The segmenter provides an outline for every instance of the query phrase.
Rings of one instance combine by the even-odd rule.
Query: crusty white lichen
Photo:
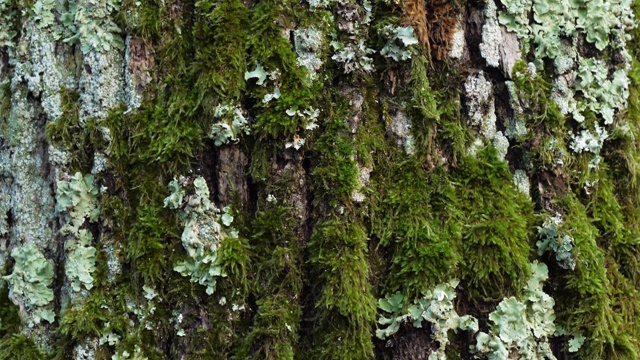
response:
[[[528,197],[530,197],[530,185],[531,187],[530,181],[525,171],[520,169],[514,171],[513,177],[513,181],[517,188],[524,194]]]
[[[365,200],[365,196],[363,193],[365,187],[369,186],[370,180],[370,175],[373,169],[371,166],[364,166],[356,162],[356,167],[358,171],[357,184],[355,188],[353,189],[351,199],[352,197],[352,201],[360,203]]]
[[[458,19],[455,30],[452,36],[451,48],[449,53],[449,57],[453,59],[461,59],[463,56],[466,49],[465,31],[462,27],[462,19]]]
[[[298,65],[309,70],[310,78],[314,80],[317,76],[317,72],[321,67],[323,63],[322,59],[320,57],[320,52],[324,43],[322,31],[314,27],[310,27],[306,28],[299,28],[293,31],[295,48],[298,58]]]
[[[500,56],[499,49],[502,39],[500,28],[497,18],[497,9],[494,0],[487,0],[484,11],[485,22],[482,29],[482,42],[479,46],[482,56],[486,61],[488,66],[497,67],[499,66]]]
[[[487,79],[481,70],[478,74],[469,76],[465,84],[465,89],[469,119],[468,124],[476,129],[481,137],[473,144],[469,150],[473,155],[479,146],[491,144],[497,149],[499,158],[504,159],[508,150],[509,142],[502,132],[497,131],[496,121],[495,104],[492,83]]]
[[[397,144],[403,148],[407,154],[411,155],[415,153],[415,144],[414,138],[411,132],[411,120],[407,113],[399,109],[393,116],[390,123],[388,124],[387,129],[388,132],[393,135],[396,140]]]

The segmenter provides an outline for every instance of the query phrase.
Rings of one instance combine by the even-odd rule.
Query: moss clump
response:
[[[240,358],[283,359],[292,359],[297,347],[302,311],[300,304],[300,293],[302,289],[301,258],[300,249],[293,229],[295,221],[291,214],[291,209],[281,205],[276,205],[257,213],[251,222],[249,243],[256,254],[253,271],[256,276],[253,290],[255,294],[257,307],[251,327],[239,351]]]
[[[340,100],[334,100],[336,105],[326,110],[330,117],[325,121],[323,132],[314,144],[312,180],[314,195],[314,216],[317,220],[308,246],[312,276],[320,279],[321,286],[312,285],[316,310],[310,353],[311,358],[324,359],[367,359],[373,356],[373,345],[371,339],[371,327],[375,320],[376,303],[371,291],[367,235],[357,210],[352,202],[352,196],[358,185],[358,170],[356,166],[354,143],[345,119],[348,113],[348,107]]]
[[[195,58],[190,67],[190,71],[196,80],[195,88],[198,92],[199,101],[208,111],[212,111],[216,104],[213,100],[220,97],[236,99],[240,97],[240,91],[244,89],[245,55],[249,11],[240,0],[211,1],[207,0],[201,0],[196,2],[195,6],[199,15],[194,25],[194,41],[196,45]]]
[[[553,295],[556,300],[559,322],[573,333],[585,333],[588,340],[579,352],[586,358],[624,358],[635,359],[638,351],[633,344],[634,332],[628,332],[632,323],[624,323],[637,315],[637,309],[631,309],[621,312],[621,304],[631,300],[628,304],[632,304],[637,300],[627,297],[630,293],[628,285],[620,275],[615,264],[608,259],[602,249],[597,246],[600,233],[587,214],[587,210],[574,195],[569,195],[558,202],[565,212],[565,226],[575,241],[577,265],[574,272],[561,274],[556,280],[559,287]],[[612,280],[616,282],[620,287],[614,289]]]
[[[49,358],[34,342],[33,339],[29,338],[22,334],[15,334],[0,340],[0,360],[45,360]]]
[[[459,188],[460,209],[464,215],[461,256],[465,260],[461,265],[462,281],[466,283],[472,299],[480,297],[498,300],[516,292],[524,286],[529,269],[529,256],[531,251],[530,236],[532,228],[533,209],[530,202],[513,184],[511,174],[505,162],[498,159],[494,148],[490,146],[477,153],[477,158],[467,157],[463,159],[453,178]]]
[[[269,73],[269,80],[262,86],[249,87],[248,94],[260,101],[255,108],[260,111],[256,114],[255,130],[259,137],[268,136],[279,140],[290,139],[306,125],[299,116],[290,116],[287,112],[303,111],[315,105],[314,95],[319,93],[319,83],[310,83],[307,70],[303,67],[298,66],[296,53],[289,39],[283,35],[283,28],[293,27],[294,18],[292,9],[294,2],[288,0],[284,1],[269,0],[262,1],[253,9],[247,44],[249,48],[250,58],[249,64],[253,67],[259,65]],[[270,93],[278,88],[281,95],[277,101],[263,102],[264,96]],[[259,81],[256,85],[261,85]]]
[[[102,137],[98,130],[94,119],[88,119],[86,123],[81,122],[79,114],[80,109],[79,92],[72,90],[63,87],[60,92],[61,100],[62,115],[54,121],[47,123],[45,130],[45,134],[52,144],[56,145],[69,152],[69,157],[71,170],[75,172],[90,173],[94,160],[93,155],[95,147],[100,147],[104,145]]]
[[[375,319],[376,304],[371,292],[367,251],[367,238],[364,229],[356,219],[334,214],[328,216],[315,226],[309,247],[311,262],[323,285],[316,303],[317,327],[315,331],[320,334],[314,346],[314,355],[321,359],[337,359],[341,358],[358,359],[369,359],[373,354],[370,329]]]
[[[437,284],[446,280],[455,275],[460,256],[459,252],[462,236],[462,215],[456,189],[443,167],[439,167],[431,171],[426,170],[418,158],[401,159],[390,174],[384,174],[385,180],[389,184],[389,188],[379,194],[381,202],[375,213],[373,232],[380,240],[380,244],[391,250],[392,258],[387,288],[390,293],[399,290],[403,293],[418,296]]]

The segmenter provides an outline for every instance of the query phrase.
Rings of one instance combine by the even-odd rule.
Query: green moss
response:
[[[316,225],[309,246],[311,256],[310,260],[323,284],[319,297],[316,302],[318,327],[316,330],[320,338],[316,339],[315,350],[319,359],[367,359],[373,355],[370,330],[372,324],[375,320],[376,304],[371,292],[367,251],[367,238],[363,227],[354,219],[343,216],[332,215]]]
[[[440,167],[432,171],[427,171],[415,157],[398,161],[391,174],[383,174],[384,179],[377,180],[388,182],[389,189],[375,195],[380,196],[380,206],[373,215],[373,234],[380,239],[380,244],[390,249],[393,256],[391,262],[390,275],[387,279],[389,292],[399,291],[416,296],[423,293],[433,286],[450,278],[455,273],[459,259],[459,249],[462,233],[460,204],[454,187],[444,169]]]
[[[21,321],[19,313],[19,307],[12,302],[9,297],[9,288],[4,283],[0,288],[0,338],[3,339],[19,332],[21,324]],[[2,273],[9,273],[12,271],[5,271]]]
[[[292,359],[297,346],[302,310],[300,304],[300,293],[302,289],[301,258],[300,249],[293,229],[295,222],[289,209],[283,206],[277,206],[258,212],[251,224],[249,242],[256,255],[253,271],[256,276],[253,290],[257,298],[256,302],[257,308],[251,327],[239,351],[239,358],[284,359]]]
[[[197,45],[194,60],[190,67],[190,71],[196,79],[195,86],[199,94],[199,100],[208,111],[212,111],[215,106],[214,95],[230,98],[240,98],[240,91],[244,89],[245,53],[245,43],[249,12],[240,0],[229,0],[221,1],[199,0],[195,5],[199,15],[194,26],[194,41]]]
[[[302,111],[315,105],[314,94],[319,94],[318,83],[311,84],[307,76],[307,69],[298,66],[296,53],[288,38],[283,35],[283,28],[292,27],[294,19],[291,6],[294,2],[269,0],[262,1],[255,7],[250,20],[249,36],[247,42],[249,49],[251,67],[259,64],[269,73],[278,71],[277,79],[270,75],[270,80],[266,82],[266,86],[249,86],[249,94],[260,101],[256,106],[257,111],[255,129],[259,136],[269,136],[273,138],[288,139],[292,138],[296,132],[304,127],[299,116],[291,116],[287,114],[287,110]],[[262,102],[263,97],[273,91],[272,86],[279,89],[281,96],[277,101]]]
[[[463,158],[453,180],[458,184],[461,210],[464,214],[462,246],[461,255],[464,261],[461,265],[462,281],[467,285],[471,299],[481,297],[498,300],[515,292],[522,288],[527,276],[531,246],[529,237],[532,232],[532,205],[525,195],[516,189],[506,163],[497,159],[495,149],[488,147],[477,154],[477,158],[468,157]]]
[[[176,229],[176,223],[171,221],[162,208],[150,206],[140,206],[137,212],[137,218],[130,231],[125,250],[127,259],[135,270],[134,276],[140,277],[140,284],[153,284],[164,281],[165,274],[169,266],[170,255],[166,248],[172,244],[168,239],[175,239],[179,238]]]
[[[11,336],[3,338],[0,342],[0,360],[45,360],[49,358],[34,342],[31,338],[27,338],[24,334],[15,334]]]
[[[608,261],[603,251],[597,245],[600,234],[588,216],[586,209],[575,196],[570,195],[558,201],[565,214],[565,226],[575,241],[577,264],[575,271],[571,273],[561,274],[556,280],[560,286],[554,294],[559,322],[573,333],[585,333],[588,340],[579,352],[584,358],[622,358],[635,359],[637,352],[633,344],[634,333],[627,332],[630,324],[625,322],[636,316],[637,310],[621,312],[620,305],[630,300],[637,301],[626,297],[630,294],[628,284],[620,275],[615,264]],[[621,287],[614,289],[612,280]]]

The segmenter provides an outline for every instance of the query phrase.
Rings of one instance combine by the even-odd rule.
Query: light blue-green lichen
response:
[[[365,72],[371,72],[374,70],[373,59],[369,56],[375,53],[375,49],[368,48],[365,44],[364,40],[360,39],[359,41],[350,44],[346,44],[336,41],[332,41],[331,44],[335,52],[332,58],[335,61],[343,64],[344,73],[350,73],[356,70],[359,70]]]
[[[476,345],[471,348],[478,357],[494,360],[503,360],[516,356],[521,359],[556,359],[551,350],[547,339],[553,336],[555,329],[554,321],[555,317],[553,309],[554,300],[542,290],[543,284],[548,278],[548,270],[545,264],[534,262],[531,266],[531,277],[524,289],[523,295],[520,300],[512,297],[503,300],[489,316],[489,318],[493,324],[490,328],[490,333],[479,332],[476,338]]]
[[[386,40],[386,43],[379,53],[382,55],[392,59],[395,61],[403,61],[411,58],[412,52],[411,46],[418,44],[418,39],[413,35],[414,30],[411,26],[401,27],[400,26],[386,25],[385,27],[381,28],[379,32],[381,37]]]
[[[227,206],[220,212],[209,199],[209,189],[203,177],[198,177],[192,181],[186,178],[182,177],[170,182],[169,187],[171,193],[164,201],[164,206],[173,209],[181,209],[181,217],[184,228],[181,238],[183,246],[187,255],[187,259],[180,262],[174,266],[174,270],[184,276],[189,277],[190,281],[206,287],[206,293],[210,295],[214,293],[217,279],[226,275],[218,263],[218,250],[225,238],[234,238],[238,236],[237,231],[230,226],[233,220],[230,210]],[[182,189],[193,186],[193,193],[189,194]]]
[[[556,214],[556,216],[552,217],[544,222],[542,226],[538,227],[538,236],[540,240],[536,244],[538,248],[538,255],[540,256],[547,252],[551,252],[555,254],[556,260],[561,268],[574,270],[576,265],[576,260],[571,251],[574,247],[574,239],[570,236],[566,234],[563,235],[559,233],[561,229],[562,219],[561,214]]]
[[[578,134],[574,134],[571,142],[570,147],[574,152],[579,153],[586,152],[590,152],[597,155],[599,154],[604,142],[608,137],[609,135],[607,131],[596,124],[593,131],[589,129],[581,130]]]
[[[456,297],[455,289],[458,285],[459,280],[453,280],[449,282],[438,285],[406,308],[406,313],[403,313],[403,296],[399,293],[388,295],[383,299],[379,299],[378,306],[384,311],[393,315],[389,318],[381,316],[378,323],[387,327],[376,330],[376,336],[382,340],[398,332],[401,323],[410,321],[415,328],[422,328],[422,322],[426,320],[431,326],[432,339],[438,342],[439,347],[429,355],[429,360],[446,360],[445,350],[449,342],[449,331],[468,330],[474,333],[479,329],[477,319],[470,315],[460,316],[455,312],[453,301]]]
[[[590,58],[590,59],[581,58],[575,73],[576,77],[576,90],[580,91],[583,100],[579,101],[576,109],[578,113],[574,113],[574,119],[580,122],[585,118],[580,115],[586,108],[603,117],[605,126],[613,123],[613,118],[615,110],[620,110],[626,107],[627,99],[629,95],[628,87],[629,83],[625,70],[619,69],[615,71],[610,80],[608,77],[608,69],[607,64],[603,61]]]
[[[65,39],[64,42],[69,43],[75,43],[79,44],[82,52],[85,55],[92,51],[99,52],[108,52],[114,49],[124,50],[124,43],[120,34],[120,30],[113,20],[113,15],[117,13],[120,6],[120,2],[115,0],[78,0],[69,2],[69,13],[66,19],[66,24],[73,35]],[[51,1],[49,0],[39,0],[42,1]]]
[[[324,9],[328,7],[332,2],[335,2],[335,0],[307,0],[312,11],[318,9]]]
[[[68,179],[57,181],[56,211],[63,213],[66,222],[60,230],[63,235],[71,234],[79,238],[79,230],[87,218],[90,222],[96,222],[100,213],[97,199],[98,189],[94,182],[93,176],[89,174],[83,176],[80,172],[76,172],[73,176],[68,177]]]
[[[52,282],[54,276],[52,263],[48,261],[34,244],[29,243],[22,246],[17,247],[12,250],[11,255],[14,259],[15,263],[11,274],[3,277],[9,287],[9,297],[13,303],[20,306],[23,321],[31,327],[43,320],[53,323],[55,316],[53,311],[48,306],[54,297],[53,290],[49,288]]]
[[[369,0],[364,0],[360,6],[353,3],[340,1],[337,5],[337,12],[341,19],[339,23],[338,27],[345,36],[343,37],[336,33],[331,34],[333,40],[330,44],[334,51],[332,60],[341,63],[345,73],[350,73],[355,71],[366,72],[374,72],[373,59],[369,56],[377,52],[373,49],[368,47],[365,40],[367,36],[367,32],[372,19],[372,6]]]
[[[250,134],[250,128],[247,120],[240,105],[233,106],[225,103],[217,105],[214,111],[213,117],[219,121],[211,126],[209,137],[214,140],[215,145],[218,146],[231,142],[236,143],[239,141],[239,136],[243,133]]]
[[[533,50],[535,64],[539,70],[543,70],[545,60],[553,61],[555,74],[559,76],[554,81],[553,98],[558,104],[562,113],[571,116],[579,123],[584,123],[587,110],[598,115],[607,126],[613,123],[615,114],[626,107],[629,80],[626,75],[630,68],[631,57],[626,49],[626,43],[630,37],[624,31],[635,26],[630,0],[615,0],[611,1],[597,0],[590,1],[550,0],[500,0],[506,8],[499,14],[499,22],[516,34],[525,45],[525,51]],[[588,151],[597,154],[605,138],[602,134],[592,135],[592,131],[583,126],[573,136],[573,149],[577,152]],[[587,57],[577,49],[583,39],[595,46],[599,53],[591,54]],[[620,61],[613,65],[605,62],[611,57],[612,52]]]
[[[581,348],[584,343],[586,339],[585,335],[579,334],[570,339],[568,342],[569,348],[568,346],[568,351],[572,353],[576,353]]]
[[[317,129],[319,125],[317,123],[318,118],[320,114],[319,110],[312,107],[308,107],[308,108],[302,111],[290,108],[285,111],[288,116],[292,117],[296,117],[300,118],[299,122],[304,130],[308,130],[309,131]],[[305,138],[304,138],[299,134],[294,134],[293,139],[285,143],[285,149],[289,148],[293,148],[298,151],[306,142]]]
[[[68,253],[68,257],[65,263],[65,273],[73,290],[77,292],[81,292],[81,285],[87,290],[90,290],[93,286],[93,279],[92,274],[96,269],[95,265],[96,259],[96,248],[90,245],[93,239],[92,234],[86,230],[79,230],[78,238],[70,240],[64,245]]]
[[[262,64],[257,63],[255,69],[251,71],[245,72],[244,76],[244,80],[257,79],[256,84],[260,86],[263,86],[268,74],[261,65]]]

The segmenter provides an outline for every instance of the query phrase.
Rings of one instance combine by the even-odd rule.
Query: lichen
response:
[[[306,68],[309,72],[311,79],[315,79],[317,76],[317,72],[323,64],[323,61],[320,56],[320,53],[324,44],[323,32],[315,27],[311,27],[307,28],[299,28],[294,31],[294,41],[296,52],[298,56],[298,65]]]
[[[221,213],[209,199],[209,190],[204,178],[198,177],[192,180],[183,177],[170,181],[169,187],[171,194],[165,199],[164,206],[173,209],[181,209],[181,216],[184,229],[181,237],[183,246],[187,254],[187,259],[179,262],[173,269],[194,282],[206,287],[206,293],[210,295],[214,292],[218,278],[227,276],[220,265],[218,250],[226,238],[238,238],[238,233],[230,226],[234,217],[229,213],[230,209],[226,206]],[[186,195],[183,188],[192,184],[195,191],[192,195]]]
[[[476,345],[472,348],[477,356],[485,357],[490,360],[500,360],[509,358],[511,353],[516,352],[520,358],[529,359],[556,359],[551,350],[548,339],[553,336],[555,329],[554,321],[555,317],[553,310],[554,300],[542,290],[543,284],[548,278],[548,270],[546,264],[534,262],[531,266],[530,278],[520,299],[510,297],[500,302],[495,311],[489,314],[489,319],[493,323],[490,333],[479,332],[476,338]]]
[[[384,339],[396,333],[403,322],[411,322],[415,328],[422,328],[423,319],[431,324],[431,338],[438,342],[439,346],[436,350],[431,352],[428,358],[430,360],[446,360],[446,347],[449,343],[449,331],[456,333],[459,330],[468,330],[474,333],[478,331],[478,320],[471,315],[459,316],[455,309],[453,301],[456,297],[455,288],[459,285],[459,280],[452,280],[446,283],[440,284],[425,293],[422,297],[415,299],[413,304],[403,307],[403,296],[399,293],[388,295],[383,299],[379,299],[378,307],[387,313],[391,313],[392,317],[388,318],[381,316],[377,323],[381,325],[389,325],[385,328],[376,330],[376,337]]]
[[[250,127],[243,111],[239,105],[233,106],[229,104],[219,104],[214,108],[213,117],[219,121],[212,125],[209,133],[209,137],[214,140],[215,145],[218,146],[232,142],[237,143],[241,134],[250,134]]]
[[[470,76],[464,85],[467,99],[467,105],[469,113],[469,124],[475,127],[484,140],[485,145],[491,143],[498,151],[498,157],[503,160],[507,153],[509,142],[502,132],[497,130],[495,106],[493,87],[492,83],[487,79],[481,70],[478,74]],[[477,149],[477,145],[473,144],[469,150],[473,154]]]
[[[21,314],[24,323],[31,327],[37,324],[42,320],[53,323],[55,316],[54,312],[48,306],[54,297],[53,290],[49,288],[52,282],[54,274],[51,262],[46,259],[34,244],[25,244],[25,245],[17,247],[12,250],[11,255],[15,261],[14,267],[11,274],[2,277],[8,283],[10,291],[9,296],[11,300],[21,308]]]
[[[418,39],[414,37],[413,33],[414,29],[410,26],[404,27],[388,25],[380,29],[379,32],[382,38],[386,40],[384,47],[380,50],[380,54],[384,56],[392,59],[395,61],[403,61],[411,58],[411,50],[410,46],[418,44]]]
[[[73,291],[81,292],[81,284],[87,291],[92,289],[94,280],[92,276],[96,269],[95,265],[96,259],[96,248],[90,245],[94,237],[86,230],[79,230],[78,236],[77,240],[68,241],[65,247],[68,252],[68,258],[65,264],[65,273],[70,282]]]
[[[79,231],[87,218],[90,222],[96,222],[100,212],[97,199],[98,189],[95,185],[93,175],[89,174],[83,176],[80,172],[76,172],[74,175],[69,177],[68,180],[61,180],[57,182],[56,210],[65,214],[66,223],[61,229],[61,234],[72,234],[79,237]]]

